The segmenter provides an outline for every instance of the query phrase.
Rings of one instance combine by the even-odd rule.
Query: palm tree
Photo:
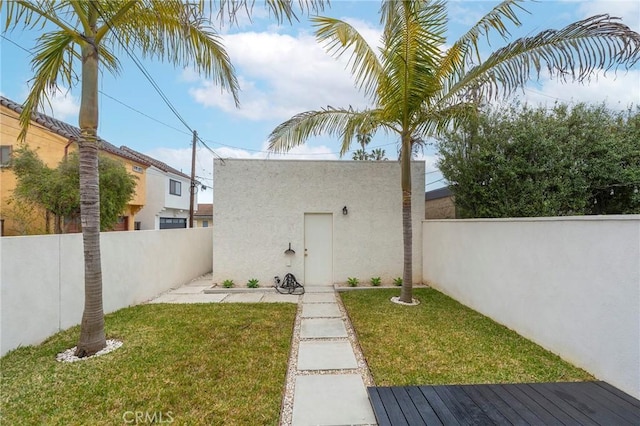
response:
[[[4,2],[0,0],[0,12],[6,3],[5,30],[17,28],[53,28],[39,37],[32,61],[34,72],[31,88],[20,116],[22,129],[20,137],[25,140],[32,112],[42,105],[50,90],[57,88],[60,79],[69,88],[77,76],[76,68],[80,65],[81,99],[79,122],[81,136],[78,141],[80,160],[80,188],[85,280],[85,303],[76,355],[82,357],[92,355],[106,346],[102,297],[102,274],[100,250],[100,215],[98,173],[98,78],[100,65],[116,75],[121,68],[114,49],[129,51],[137,49],[143,56],[166,61],[180,67],[193,66],[204,76],[212,79],[224,89],[231,92],[237,107],[239,87],[232,65],[219,36],[209,24],[207,12],[212,13],[211,7],[218,6],[218,18],[234,20],[237,13],[245,12],[250,15],[253,4],[251,0],[221,0],[217,3],[202,1],[189,3],[179,0],[16,0]],[[291,0],[275,1],[267,0],[266,5],[279,21],[297,19]],[[299,0],[302,11],[323,10],[324,0]]]
[[[373,132],[379,129],[398,136],[400,148],[404,259],[403,282],[400,301],[412,303],[411,153],[415,143],[439,135],[442,131],[474,114],[478,102],[504,98],[529,81],[532,73],[536,75],[544,68],[554,77],[564,80],[583,81],[601,69],[634,64],[640,57],[640,35],[607,15],[599,15],[571,24],[560,30],[549,30],[510,42],[482,60],[478,44],[481,37],[496,33],[506,41],[509,35],[507,24],[521,25],[517,15],[521,0],[505,0],[482,18],[459,39],[448,47],[445,37],[448,21],[446,5],[442,0],[414,0],[410,1],[383,1],[380,11],[383,30],[382,45],[377,53],[352,26],[343,21],[326,17],[313,18],[317,39],[336,58],[349,51],[351,71],[359,88],[370,98],[372,106],[363,110],[330,107],[298,114],[275,128],[269,136],[270,150],[281,152],[303,143],[309,137],[325,133],[342,139],[342,154],[347,152],[354,135],[363,128]]]
[[[219,36],[200,19],[202,8],[176,0],[160,1],[55,1],[12,1],[6,3],[7,29],[23,26],[30,28],[47,25],[53,29],[40,36],[32,61],[34,72],[31,87],[20,117],[22,127],[21,138],[25,138],[32,112],[41,104],[48,90],[56,87],[59,79],[71,87],[75,68],[81,65],[81,105],[79,115],[81,134],[79,139],[81,216],[84,253],[85,303],[76,355],[88,357],[106,346],[102,297],[102,273],[100,251],[100,216],[98,174],[98,78],[100,65],[116,74],[119,70],[119,62],[113,49],[137,48],[143,55],[168,61],[181,66],[194,65],[205,75],[212,77],[224,88],[232,93],[237,102],[238,84],[228,56],[223,47]]]

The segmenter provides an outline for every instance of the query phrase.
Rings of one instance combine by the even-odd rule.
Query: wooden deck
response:
[[[552,383],[477,385],[419,386],[397,387],[369,387],[368,392],[379,426],[422,425],[611,425],[640,425],[640,401],[604,382],[578,382],[574,383]]]

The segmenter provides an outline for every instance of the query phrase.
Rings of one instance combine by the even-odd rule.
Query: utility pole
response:
[[[192,161],[191,170],[190,193],[190,197],[189,220],[189,228],[193,228],[194,208],[194,201],[196,184],[195,181],[195,173],[196,153],[197,133],[194,129],[193,133],[192,148]]]

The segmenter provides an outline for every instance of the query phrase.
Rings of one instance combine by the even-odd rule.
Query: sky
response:
[[[251,20],[241,15],[236,26],[213,24],[221,35],[240,84],[240,108],[235,107],[230,95],[192,70],[141,59],[144,68],[189,128],[174,114],[150,82],[125,52],[121,52],[122,71],[117,77],[102,71],[100,78],[100,116],[98,133],[104,139],[117,146],[124,145],[149,155],[189,175],[191,164],[191,128],[206,143],[197,145],[196,176],[208,189],[199,189],[199,203],[212,203],[212,150],[221,158],[339,159],[340,143],[328,137],[317,137],[285,154],[267,153],[267,136],[277,125],[298,113],[328,106],[363,108],[370,103],[355,87],[345,59],[335,60],[316,42],[307,16],[301,15],[298,23],[278,25],[257,0]],[[579,102],[606,103],[610,108],[621,109],[640,104],[640,65],[632,69],[596,75],[588,84],[561,84],[543,75],[513,96],[531,104],[552,105],[556,102],[575,103]],[[622,18],[622,22],[636,31],[640,31],[640,2],[608,0],[586,1],[576,0],[548,1],[524,2],[527,12],[518,13],[523,26],[509,29],[513,38],[532,35],[546,29],[559,29],[570,23],[596,14],[605,13]],[[0,40],[0,94],[21,104],[27,95],[32,74],[29,51],[36,43],[39,32],[14,30],[2,33]],[[345,20],[354,26],[372,46],[377,46],[380,36],[379,1],[360,0],[356,1],[333,0],[330,7],[319,14]],[[447,40],[452,42],[495,5],[498,1],[453,1],[448,3],[449,21]],[[43,112],[77,127],[80,93],[79,86],[61,88],[51,99],[51,107]],[[418,157],[426,161],[426,191],[447,185],[438,171],[436,149],[429,145]],[[383,148],[390,160],[397,160],[397,137],[379,132],[373,138],[367,149]],[[482,46],[483,58],[506,43],[492,38],[490,45]],[[350,161],[351,152],[341,158]],[[354,141],[352,151],[360,147]]]

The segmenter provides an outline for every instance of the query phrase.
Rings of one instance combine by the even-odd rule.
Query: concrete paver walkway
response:
[[[362,357],[355,354],[359,350],[352,328],[332,286],[316,287],[307,286],[296,321],[300,328],[294,331],[294,340],[289,363],[288,392],[293,394],[291,419],[286,411],[287,407],[287,394],[285,399],[282,423],[296,426],[317,425],[356,425],[375,424],[375,419],[366,390],[366,385],[371,383],[370,375]]]
[[[211,275],[206,275],[183,286],[160,295],[148,303],[231,303],[282,302],[299,303],[295,324],[289,363],[286,388],[282,406],[281,424],[298,426],[315,425],[375,425],[375,419],[366,390],[366,385],[372,385],[372,379],[358,345],[352,328],[345,311],[332,286],[307,286],[305,294],[301,296],[276,293],[273,288],[251,289],[211,289]]]

